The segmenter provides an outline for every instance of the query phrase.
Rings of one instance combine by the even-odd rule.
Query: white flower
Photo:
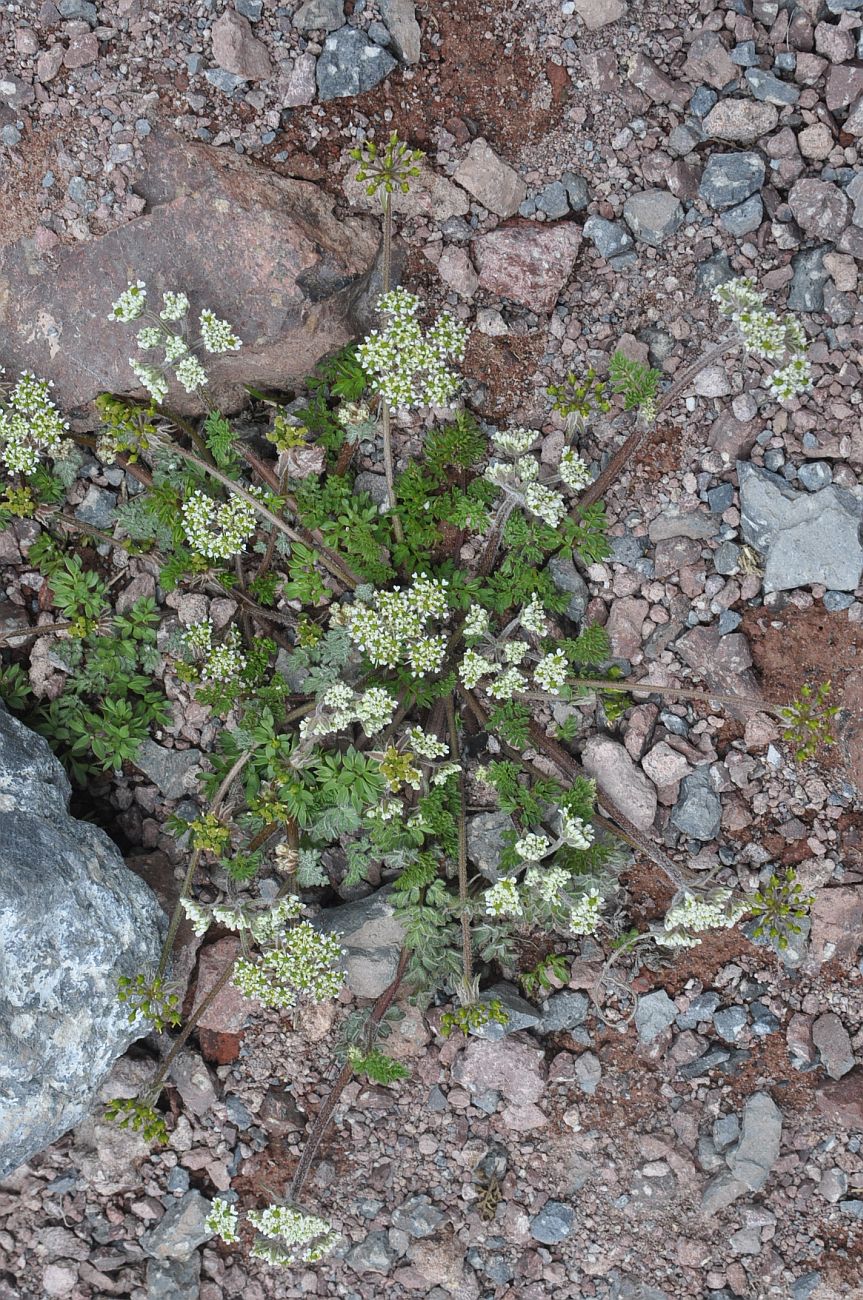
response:
[[[572,908],[568,921],[569,927],[573,934],[584,936],[596,934],[601,919],[602,897],[596,889],[590,889]]]
[[[414,727],[407,732],[412,750],[418,755],[430,760],[441,758],[449,753],[449,745],[418,727]]]
[[[0,398],[0,459],[10,473],[19,473],[29,477],[37,470],[40,458],[45,455],[58,459],[66,453],[68,441],[64,436],[69,426],[49,396],[50,382],[39,379],[30,371],[23,371],[10,393],[7,405]]]
[[[780,402],[789,400],[812,389],[811,370],[811,364],[804,357],[794,357],[786,366],[773,372],[768,382],[768,391]]]
[[[182,527],[189,544],[202,555],[209,558],[227,559],[243,551],[256,526],[256,515],[254,509],[242,499],[232,496],[226,503],[218,502],[199,489],[187,498],[182,507]]]
[[[524,882],[526,887],[531,890],[535,890],[543,901],[550,904],[557,902],[561,892],[570,883],[570,876],[566,869],[552,865],[543,867],[539,866],[530,866],[525,873]]]
[[[481,605],[472,604],[465,619],[463,631],[465,637],[479,637],[485,634],[489,629],[489,614]]]
[[[210,353],[223,353],[227,351],[235,351],[240,348],[241,342],[227,322],[216,317],[210,309],[201,310],[199,321],[202,341],[206,350]]]
[[[487,686],[488,694],[494,699],[511,699],[517,693],[525,690],[528,683],[524,675],[517,669],[513,667],[500,673],[500,675]]]
[[[219,1236],[227,1244],[232,1244],[238,1241],[237,1225],[238,1221],[238,1213],[236,1207],[219,1197],[212,1200],[210,1210],[205,1220],[205,1226],[207,1230]]]
[[[503,649],[503,654],[505,662],[512,664],[520,664],[530,649],[529,643],[516,639],[506,643]]]
[[[160,315],[160,319],[168,321],[177,321],[187,314],[190,304],[186,294],[181,292],[166,291],[163,295],[163,305]]]
[[[188,355],[189,351],[187,344],[182,336],[169,332],[164,335],[164,348],[165,360],[167,364],[175,364]]]
[[[536,681],[540,688],[552,695],[557,695],[566,684],[568,668],[568,663],[565,653],[561,650],[557,650],[544,656],[536,665],[534,672]]]
[[[484,898],[486,914],[494,917],[505,916],[517,917],[522,915],[523,911],[516,881],[512,878],[504,877],[497,881],[486,890]]]
[[[559,468],[559,474],[564,483],[574,492],[580,491],[587,487],[591,481],[590,472],[587,463],[570,448],[566,448],[562,453]]]
[[[460,764],[453,762],[448,762],[440,765],[433,774],[431,784],[434,786],[440,786],[446,783],[451,776],[461,771],[462,769]]]
[[[309,1263],[318,1261],[332,1249],[338,1239],[328,1222],[318,1217],[286,1205],[272,1205],[262,1211],[248,1210],[248,1219],[269,1241],[258,1238],[250,1252],[253,1256],[278,1265],[289,1266],[295,1263]]]
[[[302,997],[316,1003],[337,995],[345,980],[339,964],[344,954],[336,936],[319,932],[309,921],[301,921],[286,932],[279,947],[270,949],[256,962],[241,958],[236,962],[231,982],[247,997],[259,1000],[263,1005],[281,1008],[292,1008]]]
[[[459,676],[466,688],[472,690],[484,676],[492,675],[498,671],[498,665],[492,660],[472,649],[468,648],[465,652],[459,670]]]
[[[154,401],[161,402],[168,393],[168,383],[161,371],[156,366],[146,365],[130,357],[129,363],[132,370],[142,387],[146,389]]]
[[[659,945],[667,947],[691,947],[700,944],[699,933],[712,929],[731,928],[747,910],[746,903],[733,901],[732,891],[724,888],[718,888],[698,899],[686,890],[674,901],[664,919],[662,932],[654,932],[654,939]]]
[[[444,617],[448,611],[447,584],[445,580],[430,579],[423,573],[414,575],[411,587],[403,591],[398,588],[377,593],[375,606],[358,602],[343,608],[339,616],[353,641],[375,666],[395,667],[401,662],[407,662],[414,676],[435,673],[442,664],[446,650],[446,637],[427,635],[426,625],[430,618]]]
[[[150,350],[159,346],[162,339],[162,333],[159,328],[151,326],[146,326],[139,330],[136,339],[138,346],[143,350]]]
[[[246,667],[247,663],[246,657],[242,651],[239,630],[233,625],[221,644],[211,647],[201,671],[201,681],[206,682],[211,681],[230,682],[238,679]]]
[[[582,850],[587,850],[595,840],[595,832],[592,826],[565,808],[561,810],[561,825],[560,834],[562,839],[568,846]]]
[[[187,393],[194,392],[208,383],[208,378],[205,370],[197,358],[190,354],[181,359],[175,368],[175,375]]]
[[[146,306],[146,290],[145,283],[141,280],[129,284],[127,288],[113,304],[111,312],[108,319],[125,323],[129,322],[141,316]]]
[[[398,704],[398,700],[382,687],[370,687],[357,698],[355,706],[356,717],[367,736],[373,736],[390,725]]]
[[[538,636],[545,636],[548,631],[548,625],[546,617],[538,597],[535,594],[523,609],[520,618],[521,625],[528,631]]]
[[[508,430],[498,430],[491,433],[491,440],[501,452],[513,456],[521,456],[528,452],[541,436],[538,431],[521,427]]]
[[[378,300],[378,308],[390,318],[383,331],[372,330],[358,347],[357,355],[363,369],[389,404],[397,408],[409,408],[418,404],[443,405],[448,403],[460,384],[458,377],[445,363],[448,357],[459,359],[463,356],[468,330],[446,314],[442,315],[424,336],[416,317],[420,300],[402,288],[397,288]]]
[[[524,491],[524,505],[529,512],[538,516],[549,526],[553,528],[558,526],[566,514],[566,505],[562,496],[558,493],[539,483],[530,483]]]
[[[514,846],[515,850],[523,860],[531,862],[539,862],[548,852],[551,846],[547,837],[543,834],[528,832],[521,839],[517,840]]]
[[[212,921],[212,909],[204,906],[187,897],[181,897],[180,903],[197,937],[203,937]]]

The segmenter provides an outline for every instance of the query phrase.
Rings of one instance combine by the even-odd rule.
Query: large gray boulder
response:
[[[147,1027],[129,1025],[126,1011],[117,999],[118,978],[154,967],[168,922],[146,883],[127,869],[117,848],[101,830],[68,815],[69,782],[46,742],[0,708],[0,1178],[77,1124],[90,1110],[101,1082],[115,1060]]]

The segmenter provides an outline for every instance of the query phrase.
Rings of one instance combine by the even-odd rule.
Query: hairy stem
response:
[[[396,513],[396,502],[391,425],[391,415],[388,402],[381,396],[381,410],[384,466],[387,489],[388,508],[390,513],[394,537],[398,543],[403,543],[404,537],[401,522]],[[384,294],[389,293],[391,286],[391,271],[393,228],[392,196],[388,190],[384,200],[382,281]]]
[[[467,864],[466,803],[465,775],[463,769],[458,773],[459,791],[458,835],[458,879],[462,941],[462,952],[464,987],[469,989],[473,975],[472,949],[469,918],[467,912]],[[454,762],[460,763],[460,755],[454,698],[451,693],[446,700],[447,723],[449,735],[451,757]]]
[[[201,1017],[228,982],[233,972],[236,958],[228,963],[204,998],[195,1006],[181,1032],[174,1041],[157,1074],[149,1085],[147,1091],[150,1096],[157,1097],[173,1063],[193,1032]]]

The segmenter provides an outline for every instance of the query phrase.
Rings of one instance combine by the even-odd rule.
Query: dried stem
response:
[[[473,974],[472,951],[469,917],[467,911],[467,870],[466,801],[465,774],[462,768],[458,773],[459,791],[458,836],[458,879],[464,984],[465,989],[470,987]],[[460,763],[460,755],[454,698],[451,693],[446,700],[446,710],[451,756],[453,762]]]

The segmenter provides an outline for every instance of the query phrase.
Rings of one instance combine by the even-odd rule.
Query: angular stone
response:
[[[321,102],[363,94],[374,87],[398,66],[396,60],[382,48],[370,41],[363,31],[356,27],[344,26],[328,35],[318,60],[316,72],[319,98]]]
[[[206,1226],[205,1221],[211,1209],[211,1203],[197,1191],[190,1191],[170,1206],[154,1228],[142,1237],[141,1244],[146,1252],[155,1259],[184,1261],[188,1259],[198,1247],[214,1235]]]
[[[253,33],[249,20],[238,13],[232,8],[226,8],[212,26],[213,58],[219,67],[246,80],[266,80],[272,77],[274,70],[266,45]]]
[[[629,79],[654,103],[662,103],[682,105],[688,96],[687,89],[662,72],[655,63],[639,50],[633,57],[629,72]]]
[[[409,66],[420,62],[421,48],[421,33],[413,0],[379,0],[379,6],[382,18],[392,38],[393,45],[400,59]]]
[[[772,1169],[779,1157],[782,1128],[782,1113],[767,1093],[758,1092],[752,1095],[744,1106],[740,1142],[727,1158],[731,1174],[752,1191],[759,1191],[765,1184]]]
[[[306,34],[312,31],[322,31],[329,33],[338,29],[345,25],[344,0],[306,0],[294,14],[291,21],[300,32]]]
[[[115,1059],[148,1030],[147,1023],[129,1024],[127,1011],[116,996],[118,978],[155,969],[168,921],[148,887],[125,867],[117,847],[96,826],[73,819],[67,811],[71,787],[46,742],[0,708],[0,947],[3,975],[0,985],[0,1178],[78,1124],[95,1101],[97,1091]]]
[[[737,462],[740,489],[741,529],[747,542],[765,554],[764,591],[771,592],[818,583],[836,591],[853,591],[859,584],[863,568],[863,550],[859,538],[863,507],[848,490],[833,485],[813,493],[795,491],[779,476],[746,462]]]
[[[570,1206],[558,1201],[548,1200],[531,1222],[530,1233],[535,1240],[547,1245],[557,1244],[570,1235],[574,1222],[574,1211]]]
[[[836,65],[831,68],[828,74],[825,98],[828,110],[833,112],[853,103],[863,92],[863,67],[847,65]]]
[[[762,222],[764,214],[763,203],[760,194],[754,194],[742,203],[733,208],[722,213],[720,220],[724,228],[737,237],[741,237],[758,229]]]
[[[635,765],[624,747],[610,738],[598,735],[589,738],[582,752],[582,762],[588,774],[596,780],[601,795],[606,796],[639,830],[646,830],[652,825],[657,809],[657,796],[653,786],[641,770]]]
[[[464,190],[436,171],[423,160],[418,165],[420,174],[412,180],[407,194],[397,190],[391,195],[394,214],[415,218],[429,218],[440,225],[455,217],[464,217],[470,211],[470,201]],[[349,169],[342,187],[350,206],[379,215],[380,211],[380,199],[378,195],[369,195],[365,184],[356,181],[356,174],[359,164],[355,163]]]
[[[297,107],[313,103],[316,92],[316,58],[311,54],[303,53],[296,58],[284,81],[279,86],[281,102],[285,108]]]
[[[812,178],[805,178],[797,181],[790,192],[788,201],[796,221],[811,238],[837,242],[850,220],[851,208],[846,194],[835,184]]]
[[[863,931],[863,889],[858,885],[840,885],[817,891],[811,911],[812,925],[811,950],[813,960],[819,964],[836,959],[841,964],[846,965],[855,960],[860,944],[860,936]]]
[[[635,1014],[635,1025],[641,1044],[648,1045],[675,1022],[678,1011],[678,1007],[663,988],[639,998]]]
[[[200,1047],[205,1058],[219,1065],[224,1065],[238,1059],[247,1021],[259,1008],[259,1002],[244,996],[229,980],[201,1015],[197,1025]],[[238,939],[226,937],[202,949],[199,961],[195,1000],[197,1004],[207,996],[229,964],[240,955]]]
[[[526,197],[527,189],[517,172],[507,164],[493,151],[484,138],[479,138],[473,141],[466,155],[454,173],[454,180],[466,190],[484,207],[503,219],[513,216]]]
[[[328,909],[316,918],[314,924],[324,932],[337,935],[346,953],[343,963],[347,987],[358,997],[375,999],[387,988],[394,978],[404,938],[404,928],[389,898],[390,891],[384,888],[365,898]]]
[[[675,642],[674,649],[683,661],[701,676],[705,682],[723,692],[743,694],[753,697],[760,696],[760,687],[751,669],[752,661],[745,635],[738,632],[722,636],[716,626],[693,628]],[[751,707],[726,704],[725,708],[732,716],[747,719],[751,716]]]
[[[550,313],[573,270],[581,240],[581,234],[577,226],[570,222],[540,225],[528,222],[520,222],[493,231],[472,241],[473,259],[479,273],[479,285],[488,291],[528,307],[537,312]]]
[[[642,649],[641,629],[649,611],[649,601],[634,597],[626,597],[614,601],[606,626],[607,633],[610,639],[612,655],[619,658],[630,659]]]
[[[755,144],[775,128],[778,120],[778,110],[774,105],[749,99],[721,99],[704,119],[703,126],[707,134],[725,142],[741,144]]]
[[[472,815],[466,819],[468,861],[475,866],[486,879],[493,882],[499,879],[499,864],[505,845],[505,836],[513,832],[513,822],[510,814],[498,811],[491,811]]]
[[[453,1066],[453,1079],[473,1093],[482,1093],[490,1089],[496,1090],[516,1106],[533,1104],[539,1101],[544,1091],[546,1072],[543,1055],[536,1047],[512,1037],[507,1037],[497,1042],[472,1038]]]
[[[812,1028],[812,1040],[819,1052],[826,1072],[834,1080],[840,1079],[854,1068],[855,1060],[850,1037],[838,1015],[832,1012],[828,1012],[815,1019]]]
[[[695,84],[705,82],[719,90],[737,78],[737,69],[718,34],[709,30],[701,30],[693,39],[683,71],[684,76]]]
[[[496,1040],[519,1031],[536,1027],[541,1019],[536,1008],[519,994],[518,989],[503,980],[480,993],[480,1002],[498,1001],[507,1018],[506,1022],[502,1024],[491,1019],[483,1026],[470,1032],[481,1039]]]
[[[134,763],[157,787],[166,798],[179,799],[196,789],[192,774],[200,768],[201,751],[194,749],[179,750],[166,748],[147,738],[140,745]]]
[[[812,312],[822,310],[824,305],[824,289],[829,277],[825,264],[825,258],[830,246],[825,244],[817,247],[802,250],[792,258],[793,278],[787,301],[790,309],[800,312]]]
[[[746,1192],[746,1185],[740,1181],[729,1171],[723,1170],[715,1175],[706,1186],[702,1195],[701,1210],[705,1216],[713,1217],[732,1204]]]
[[[430,1236],[442,1222],[444,1218],[443,1213],[430,1203],[427,1196],[417,1195],[410,1198],[394,1210],[392,1216],[393,1227],[406,1232],[412,1237],[419,1238]]]
[[[721,823],[721,802],[711,783],[709,769],[705,766],[697,769],[682,781],[680,797],[671,814],[671,821],[675,828],[690,837],[706,843],[718,836]]]
[[[817,1109],[831,1125],[855,1133],[863,1133],[863,1068],[858,1067],[837,1081],[825,1082],[816,1088],[815,1099]]]
[[[745,79],[756,99],[772,105],[787,106],[796,104],[800,97],[800,91],[798,87],[788,82],[783,81],[771,73],[756,67],[751,67],[744,73]]]
[[[542,1016],[536,1028],[538,1033],[547,1034],[570,1030],[583,1023],[588,1015],[589,1003],[587,995],[581,992],[564,990],[553,994],[541,1005]]]
[[[634,247],[634,242],[626,226],[619,222],[613,222],[593,214],[584,224],[584,236],[591,240],[602,257],[609,260],[627,253]]]
[[[334,218],[334,202],[318,186],[277,176],[230,151],[184,141],[161,128],[146,138],[146,162],[135,188],[148,202],[147,214],[97,238],[72,246],[55,248],[49,264],[36,257],[29,239],[0,248],[0,334],[3,338],[3,364],[10,370],[30,369],[53,377],[55,400],[67,410],[86,404],[103,390],[122,395],[141,391],[128,363],[136,328],[108,321],[111,302],[126,287],[128,274],[145,281],[158,305],[162,289],[184,289],[195,311],[206,305],[231,322],[244,344],[240,351],[208,359],[208,400],[226,414],[240,409],[248,400],[245,383],[282,391],[310,373],[319,359],[355,338],[359,329],[352,315],[367,285],[378,250],[377,223],[361,218]],[[172,383],[167,405],[184,413],[203,410],[203,402]]]
[[[711,154],[704,171],[699,188],[699,194],[710,207],[720,210],[736,206],[748,198],[762,187],[765,177],[765,162],[760,154],[753,152]]]
[[[202,1258],[200,1253],[196,1252],[184,1260],[166,1260],[148,1259],[146,1272],[147,1300],[188,1300],[199,1295]]]
[[[581,17],[589,31],[595,31],[613,23],[626,16],[627,12],[627,5],[625,0],[574,0],[576,13]]]
[[[650,189],[630,196],[625,202],[623,216],[636,239],[653,247],[660,247],[682,224],[684,217],[683,207],[676,197],[663,189]]]

